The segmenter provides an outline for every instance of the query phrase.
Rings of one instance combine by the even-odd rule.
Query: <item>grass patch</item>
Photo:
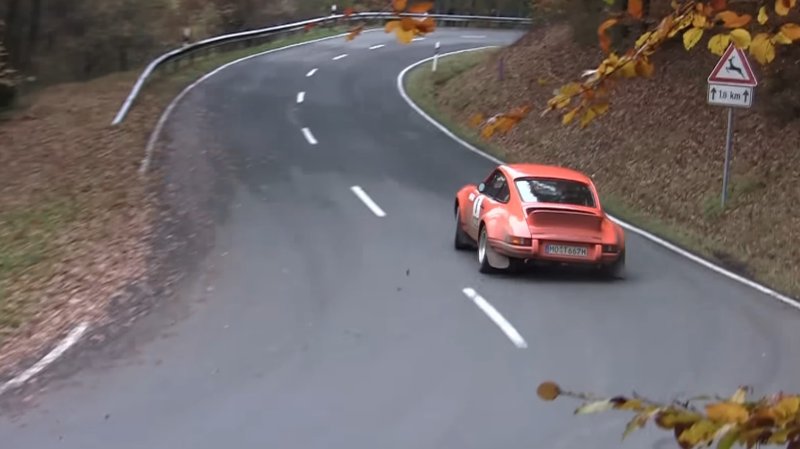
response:
[[[428,62],[416,67],[406,74],[404,81],[404,86],[409,97],[426,113],[460,137],[474,146],[483,150],[499,158],[505,158],[506,154],[501,147],[481,139],[477,131],[459,122],[438,107],[436,96],[439,88],[458,75],[486,61],[493,54],[499,49],[486,49],[457,54],[439,59],[436,72],[432,71],[432,62]]]
[[[432,62],[422,64],[408,73],[404,83],[407,92],[411,99],[428,114],[463,139],[480,149],[501,159],[510,162],[517,162],[516,158],[509,158],[503,148],[496,144],[482,139],[476,131],[455,119],[437,103],[437,91],[450,80],[485,61],[497,49],[491,49],[459,54],[440,58],[436,72],[432,72]],[[638,210],[629,205],[624,199],[610,191],[602,195],[604,208],[612,215],[634,225],[687,250],[745,276],[753,276],[748,267],[731,256],[730,249],[722,242],[708,236],[687,230],[679,224],[670,222]],[[762,184],[750,179],[732,179],[732,201],[739,197],[757,192]],[[722,214],[718,194],[707,198],[705,213],[716,218]],[[791,280],[776,275],[773,270],[766,270],[770,274],[766,280],[788,291],[793,291]],[[765,272],[763,267],[756,267],[758,271]]]
[[[61,200],[30,207],[22,208],[0,213],[0,281],[0,339],[18,327],[34,312],[38,299],[30,294],[14,295],[12,300],[12,285],[16,291],[19,286],[11,283],[16,280],[27,282],[36,282],[49,273],[52,262],[56,260],[57,245],[56,240],[60,230],[73,224],[78,215],[76,206],[72,201]]]
[[[244,48],[221,47],[211,54],[161,69],[151,80],[121,126],[112,129],[108,125],[142,69],[112,74],[85,82],[51,85],[19,98],[14,107],[0,111],[0,133],[13,136],[5,153],[0,155],[0,192],[14,192],[0,198],[0,345],[18,333],[59,332],[57,328],[25,326],[43,314],[59,315],[58,325],[68,325],[75,308],[100,309],[116,286],[123,285],[134,271],[130,267],[143,261],[139,244],[145,224],[143,211],[147,206],[141,179],[136,171],[149,135],[163,109],[181,89],[206,73],[228,62],[268,50],[343,33],[346,27],[319,28]],[[112,241],[115,248],[110,256],[102,251]],[[0,364],[9,365],[0,353]],[[30,349],[37,350],[35,341]]]

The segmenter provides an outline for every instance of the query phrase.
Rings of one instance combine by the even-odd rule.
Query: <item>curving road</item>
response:
[[[454,448],[608,448],[677,447],[666,434],[643,431],[620,443],[625,413],[574,418],[570,401],[543,403],[534,397],[538,382],[552,378],[571,388],[606,393],[642,392],[656,399],[707,391],[725,393],[744,383],[767,389],[797,389],[800,360],[799,312],[629,233],[629,278],[621,283],[554,273],[512,277],[478,275],[475,255],[452,250],[452,195],[460,185],[482,179],[494,164],[449,139],[406,104],[395,87],[399,71],[432,53],[434,40],[441,40],[443,52],[484,45],[512,43],[519,35],[506,31],[442,29],[427,39],[403,47],[382,32],[366,33],[350,44],[337,38],[258,57],[225,69],[188,94],[175,110],[165,130],[173,145],[198,145],[197,131],[185,129],[200,109],[214,118],[213,138],[224,147],[235,182],[221,185],[230,206],[218,217],[216,247],[206,263],[214,270],[182,295],[191,299],[205,292],[205,300],[192,302],[172,327],[150,317],[130,330],[139,340],[135,351],[101,368],[93,366],[55,384],[19,420],[0,419],[0,442],[8,449],[249,448]],[[515,344],[487,313],[489,304],[503,317],[496,320],[525,340]]]

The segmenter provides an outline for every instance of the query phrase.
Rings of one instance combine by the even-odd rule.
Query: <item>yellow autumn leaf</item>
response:
[[[484,119],[484,118],[483,114],[479,113],[475,113],[470,117],[469,122],[470,126],[473,127],[478,127],[483,123]]]
[[[763,65],[770,63],[775,57],[775,46],[767,33],[759,33],[753,38],[748,52],[757,59],[757,61]]]
[[[768,16],[766,12],[766,7],[762,6],[759,10],[757,18],[759,24],[764,25],[768,20]]]
[[[693,20],[693,14],[685,14],[675,27],[672,27],[668,17],[664,19],[659,27],[660,30],[669,30],[667,35],[670,39],[682,30],[688,27],[692,24]]]
[[[405,10],[407,6],[407,0],[393,0],[392,3],[393,8],[395,12],[399,12]]]
[[[576,107],[565,114],[562,118],[562,125],[566,125],[572,122],[580,108],[581,107]]]
[[[774,44],[787,45],[791,45],[793,41],[782,32],[780,31],[774,35],[770,38],[770,41]]]
[[[385,32],[387,33],[391,33],[392,31],[400,26],[400,21],[398,20],[389,20],[385,25]]]
[[[730,396],[730,401],[738,404],[742,404],[745,402],[747,394],[747,388],[745,387],[740,387]]]
[[[635,48],[637,49],[642,47],[648,40],[652,34],[653,33],[648,31],[643,34],[639,37],[635,43]]]
[[[684,443],[680,446],[687,447],[692,447],[711,440],[720,426],[707,420],[702,420],[695,423],[690,427],[681,433],[678,438],[679,443]]]
[[[714,403],[706,406],[707,417],[713,421],[728,423],[741,423],[745,421],[749,418],[749,414],[746,408],[740,404],[732,402],[724,402],[720,403]]]
[[[786,23],[780,27],[780,32],[792,41],[800,39],[800,25],[793,23]]]
[[[714,36],[709,40],[708,44],[708,48],[713,54],[721,56],[729,45],[731,38],[732,37],[728,34],[721,33]]]
[[[707,24],[707,20],[706,16],[701,13],[700,14],[696,13],[693,16],[692,25],[693,27],[698,28],[705,28],[706,24]]]
[[[585,112],[583,116],[581,118],[580,124],[581,128],[585,128],[592,120],[596,118],[597,114],[594,109],[595,108],[588,108]]]
[[[408,44],[413,41],[414,35],[414,29],[408,30],[403,29],[402,27],[397,27],[396,32],[397,40],[402,43]]]
[[[730,34],[731,39],[736,47],[742,49],[748,48],[751,43],[752,39],[750,33],[746,29],[738,28],[731,31]]]
[[[649,78],[653,75],[654,71],[654,66],[646,59],[639,59],[636,64],[636,71],[641,77]]]
[[[626,62],[619,66],[619,68],[616,73],[619,73],[620,76],[627,78],[632,78],[637,76],[636,65],[636,61],[631,60]]]
[[[796,396],[791,396],[781,399],[772,409],[777,421],[788,421],[796,415],[800,409],[800,399]]]
[[[775,12],[781,16],[785,16],[789,14],[790,9],[796,5],[796,0],[775,0]]]
[[[704,30],[700,28],[694,28],[694,27],[683,34],[683,40],[684,46],[687,51],[696,45],[702,37]]]
[[[569,97],[576,95],[582,91],[583,89],[581,85],[575,82],[571,82],[563,86],[559,89],[559,94]]]

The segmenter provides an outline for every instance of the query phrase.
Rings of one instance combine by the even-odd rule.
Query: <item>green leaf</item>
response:
[[[733,430],[724,434],[720,439],[717,446],[717,449],[730,449],[737,440],[739,435],[739,431]]]

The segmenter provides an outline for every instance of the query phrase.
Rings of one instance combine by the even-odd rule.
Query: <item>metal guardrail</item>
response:
[[[336,14],[282,25],[230,34],[222,35],[206,39],[175,49],[163,54],[152,60],[140,75],[128,96],[111,124],[116,125],[123,121],[146,82],[156,70],[171,61],[175,61],[186,56],[193,57],[196,52],[213,48],[220,45],[268,37],[279,34],[302,30],[307,26],[333,23],[337,23],[343,20],[348,22],[359,20],[380,20],[384,21],[398,17],[393,12],[362,12],[349,15]],[[435,14],[409,14],[403,13],[403,17],[432,18],[440,25],[446,26],[450,23],[465,24],[463,23],[482,22],[493,24],[529,25],[533,22],[530,18],[490,16]]]

